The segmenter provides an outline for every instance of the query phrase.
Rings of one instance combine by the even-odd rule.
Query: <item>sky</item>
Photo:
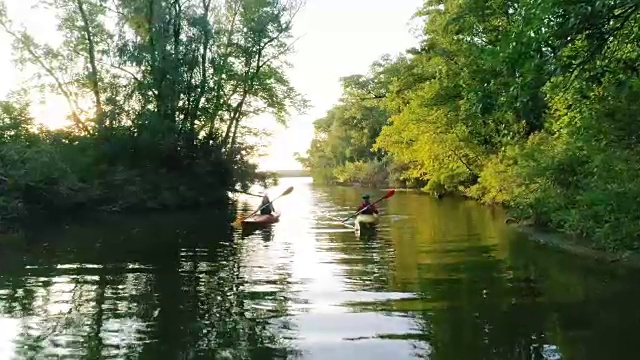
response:
[[[341,94],[340,77],[366,73],[370,64],[386,53],[398,54],[417,43],[410,21],[412,15],[422,4],[424,0],[307,0],[305,6],[299,13],[294,23],[294,34],[298,39],[295,46],[295,52],[289,59],[293,66],[288,72],[293,85],[310,101],[311,108],[303,115],[293,114],[287,128],[275,126],[271,146],[265,152],[267,156],[258,160],[261,170],[301,169],[294,157],[295,152],[305,153],[313,136],[313,121],[324,116],[329,109],[337,102]],[[36,37],[50,35],[53,24],[45,20],[46,16],[29,9],[34,0],[4,0],[9,7],[10,15],[18,17]],[[2,77],[0,84],[0,99],[22,79],[11,62],[10,41],[6,34],[0,34],[0,73]],[[64,124],[67,110],[60,98],[35,106],[33,110],[36,120],[54,127]]]

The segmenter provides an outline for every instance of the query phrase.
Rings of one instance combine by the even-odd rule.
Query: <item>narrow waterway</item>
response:
[[[412,193],[399,193],[381,205],[383,216],[377,231],[358,235],[334,219],[350,215],[365,189],[313,186],[308,178],[288,178],[269,193],[273,198],[289,185],[295,192],[274,202],[282,214],[280,223],[244,236],[229,227],[229,218],[212,211],[120,216],[44,229],[29,229],[23,239],[0,237],[0,359],[381,359],[637,359],[637,340],[640,336],[640,287],[637,273],[589,261],[534,244],[505,225],[501,212],[459,199],[438,200]],[[242,197],[240,204],[255,208],[260,199]],[[383,195],[385,191],[369,190],[373,199]]]

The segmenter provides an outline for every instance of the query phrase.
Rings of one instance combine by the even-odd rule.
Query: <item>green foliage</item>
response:
[[[374,121],[368,123],[372,131],[379,131],[374,142],[359,143],[346,134],[362,129],[362,125],[333,114],[316,122],[316,138],[303,162],[322,181],[360,182],[359,174],[370,176],[367,160],[385,160],[388,178],[423,187],[435,195],[462,193],[488,203],[500,203],[510,208],[514,216],[593,240],[596,245],[608,249],[640,249],[640,143],[640,66],[640,4],[633,0],[612,1],[450,0],[426,0],[417,16],[425,19],[423,37],[419,47],[393,61],[375,62],[369,76],[353,76],[351,82],[359,85],[354,89],[345,87],[343,102],[331,111],[373,103],[388,114],[381,129]],[[370,145],[368,158],[348,157],[356,150]],[[340,126],[333,126],[336,118],[345,119]]]
[[[391,75],[405,58],[394,60],[387,56],[372,65],[370,74],[349,76],[342,79],[344,94],[340,104],[329,110],[326,116],[314,122],[315,136],[305,157],[299,156],[299,161],[310,170],[314,181],[322,183],[357,183],[381,185],[388,183],[389,169],[390,164],[385,153],[373,147],[383,127],[387,124],[390,113],[381,101],[391,86]]]
[[[387,165],[385,162],[377,160],[370,160],[368,161],[362,161],[348,162],[335,168],[333,171],[332,175],[336,182],[345,184],[354,183],[359,183],[365,185],[374,185],[386,184],[388,175]]]
[[[81,208],[100,208],[110,210],[188,206],[225,202],[227,189],[246,188],[253,182],[272,182],[273,175],[257,173],[257,165],[249,162],[263,145],[262,130],[246,127],[245,119],[268,113],[285,124],[290,111],[305,109],[306,101],[291,85],[285,74],[287,56],[292,50],[292,19],[303,4],[295,0],[246,1],[242,0],[206,1],[124,0],[107,4],[100,0],[52,0],[37,3],[56,17],[62,42],[56,46],[38,41],[11,19],[4,3],[0,0],[0,27],[12,38],[16,66],[34,79],[28,88],[62,96],[67,102],[72,126],[54,131],[36,128],[28,110],[27,91],[0,103],[0,185],[4,190],[0,196],[0,223],[39,212]]]

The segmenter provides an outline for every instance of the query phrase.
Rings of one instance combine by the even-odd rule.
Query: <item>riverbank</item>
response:
[[[507,217],[506,223],[525,235],[530,240],[571,254],[593,259],[597,261],[608,263],[614,263],[626,266],[640,269],[640,254],[629,251],[613,251],[600,249],[587,239],[578,239],[556,230],[544,228],[529,219],[516,220],[511,217]],[[461,193],[445,193],[440,195],[436,195],[422,188],[394,188],[385,186],[378,187],[372,187],[384,191],[388,191],[393,189],[397,192],[413,193],[426,195],[440,199],[447,197],[457,197],[462,198],[480,203],[477,199],[467,194]],[[510,209],[500,204],[482,204],[488,207],[498,207],[504,210],[507,214]],[[353,183],[355,184],[344,184],[338,186],[355,187],[367,187],[361,184]]]
[[[193,197],[180,199],[180,193],[170,197],[165,194],[157,193],[154,200],[135,202],[129,202],[122,199],[116,202],[100,206],[94,203],[78,204],[72,207],[45,209],[47,210],[38,209],[32,212],[27,212],[16,214],[9,218],[0,218],[0,235],[18,234],[34,224],[46,226],[46,224],[72,222],[80,219],[127,214],[128,215],[150,214],[168,212],[207,209],[217,209],[221,207],[230,207],[231,198],[223,191],[216,191],[207,196],[198,198]],[[151,198],[151,194],[144,194]]]
[[[605,250],[597,247],[594,242],[587,239],[579,239],[570,235],[557,230],[544,228],[530,219],[522,219],[519,221],[509,217],[506,221],[508,225],[516,229],[525,235],[528,239],[537,243],[575,255],[606,263],[613,263],[629,267],[640,269],[640,254],[628,250],[624,251],[615,251]],[[421,189],[396,189],[396,191],[416,192],[430,195],[439,199],[443,197],[460,197],[480,203],[477,198],[463,193],[449,193],[439,196],[435,195]],[[485,206],[502,208],[508,215],[509,209],[503,204],[482,204]]]
[[[596,248],[585,239],[580,240],[563,233],[542,229],[534,225],[525,224],[511,223],[509,225],[526,235],[529,240],[576,255],[592,259],[600,262],[613,263],[628,267],[636,268],[640,269],[640,254],[634,253],[630,251],[608,251]]]
[[[35,224],[47,224],[70,221],[79,217],[99,217],[105,215],[150,213],[206,209],[232,208],[233,194],[241,191],[237,189],[229,190],[227,186],[210,177],[173,177],[164,175],[155,177],[128,177],[120,179],[119,183],[103,181],[99,187],[92,184],[85,184],[81,191],[73,192],[74,197],[68,196],[62,201],[42,201],[53,197],[57,194],[49,190],[39,197],[25,196],[25,191],[19,188],[0,194],[0,234],[18,233],[22,230]],[[256,172],[251,179],[244,178],[240,186],[246,187],[254,183],[263,186],[274,186],[278,181],[271,172]]]

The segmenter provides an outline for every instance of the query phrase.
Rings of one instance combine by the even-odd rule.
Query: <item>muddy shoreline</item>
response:
[[[548,246],[562,250],[572,254],[593,259],[600,262],[640,269],[640,254],[629,251],[612,252],[598,249],[589,244],[585,241],[581,241],[574,239],[567,235],[557,232],[541,229],[531,225],[513,223],[508,226],[512,226],[520,232],[526,235],[529,240]]]

